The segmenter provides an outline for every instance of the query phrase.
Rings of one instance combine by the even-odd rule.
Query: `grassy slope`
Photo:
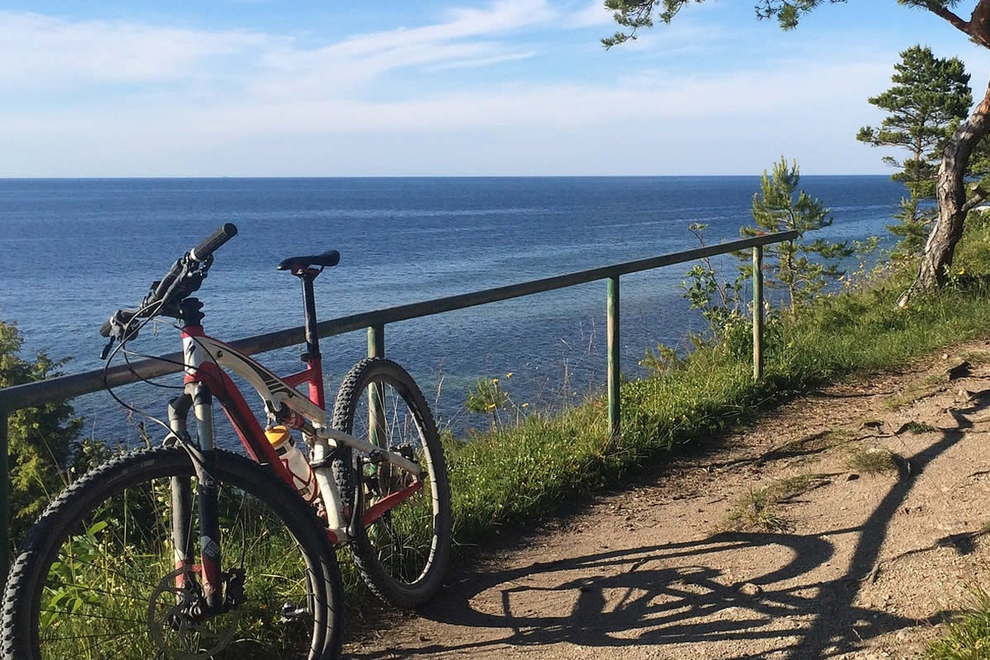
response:
[[[683,365],[649,379],[622,384],[622,438],[613,441],[608,438],[604,400],[595,400],[551,418],[534,415],[516,428],[483,436],[464,446],[449,449],[455,518],[455,540],[462,544],[474,544],[502,526],[514,525],[542,516],[572,497],[617,482],[623,473],[646,462],[657,460],[676,446],[722,431],[757,413],[760,408],[846,375],[888,369],[954,343],[985,334],[990,326],[989,283],[967,273],[990,273],[990,228],[972,228],[957,257],[955,282],[943,292],[923,298],[906,310],[896,309],[895,300],[911,280],[911,268],[878,276],[870,286],[823,299],[799,321],[781,320],[770,323],[764,381],[753,383],[747,328],[741,328],[737,350],[704,348],[689,356]]]
[[[513,526],[547,514],[569,499],[619,481],[624,473],[644,463],[659,460],[674,448],[698,438],[725,431],[769,405],[844,376],[889,369],[961,341],[990,334],[990,224],[973,218],[956,257],[950,284],[944,291],[916,299],[908,310],[897,309],[895,300],[913,278],[913,266],[886,270],[855,290],[824,298],[799,320],[776,320],[769,325],[765,380],[754,384],[745,327],[733,349],[704,348],[691,355],[683,365],[649,379],[622,385],[622,438],[608,439],[604,400],[595,400],[551,418],[535,415],[514,429],[492,433],[464,446],[449,448],[457,544],[473,545],[503,526]],[[984,596],[968,618],[952,626],[948,637],[930,648],[929,656],[941,660],[986,657],[980,649],[990,647],[990,598]]]

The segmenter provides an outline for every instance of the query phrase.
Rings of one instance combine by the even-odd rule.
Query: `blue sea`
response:
[[[240,234],[220,250],[199,296],[205,304],[207,332],[227,340],[302,324],[299,281],[274,267],[284,257],[338,249],[341,265],[323,272],[316,283],[319,320],[647,257],[698,246],[687,225],[706,222],[708,242],[738,238],[740,226],[751,223],[749,211],[759,177],[582,177],[572,178],[138,179],[0,180],[0,319],[17,324],[23,334],[25,357],[41,350],[56,358],[72,358],[62,369],[68,373],[101,367],[99,326],[116,308],[136,305],[172,261],[224,222],[236,223]],[[434,406],[441,424],[460,433],[488,422],[463,410],[468,388],[480,377],[499,377],[517,406],[529,410],[576,401],[600,389],[605,379],[605,282],[389,325],[386,331],[386,354],[409,368]],[[687,331],[705,327],[680,294],[687,264],[621,278],[622,369],[631,378],[643,373],[637,362],[655,345],[684,346]],[[890,241],[886,229],[904,190],[885,176],[805,176],[801,186],[831,208],[834,223],[819,235],[832,240],[862,240],[877,234]],[[87,419],[86,435],[126,444],[135,440],[134,420],[100,392],[75,400],[76,412]],[[322,340],[330,394],[346,370],[366,353],[366,333],[357,332]],[[140,384],[119,389],[121,396],[151,414],[164,416],[164,390]],[[135,343],[135,350],[154,355],[179,350],[178,332],[164,324]],[[260,359],[280,373],[299,369],[298,349],[266,353]]]

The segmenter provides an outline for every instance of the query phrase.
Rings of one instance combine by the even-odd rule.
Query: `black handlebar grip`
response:
[[[210,236],[190,251],[190,255],[197,261],[204,261],[216,250],[237,234],[237,227],[232,223],[226,223]]]

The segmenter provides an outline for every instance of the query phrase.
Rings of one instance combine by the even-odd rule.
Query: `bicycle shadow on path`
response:
[[[873,638],[924,623],[938,623],[950,613],[930,608],[925,617],[894,614],[879,604],[864,604],[861,592],[876,580],[882,549],[893,519],[930,463],[958,444],[973,427],[971,419],[990,405],[990,389],[973,395],[969,406],[952,412],[957,428],[941,429],[905,460],[911,471],[892,483],[873,484],[874,493],[858,521],[811,534],[761,533],[697,534],[680,520],[700,511],[697,501],[671,502],[645,510],[646,524],[633,535],[618,534],[622,525],[611,519],[585,530],[571,545],[565,540],[550,546],[531,545],[514,554],[509,567],[488,572],[481,569],[448,589],[412,622],[388,633],[388,647],[371,650],[354,649],[349,657],[367,660],[410,657],[512,658],[516,657],[645,658],[833,658],[855,650]],[[946,537],[961,555],[972,551],[977,532]],[[596,540],[608,551],[581,554],[573,551]],[[547,553],[560,556],[545,562]]]

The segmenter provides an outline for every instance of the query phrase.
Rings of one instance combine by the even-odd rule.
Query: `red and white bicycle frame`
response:
[[[368,526],[387,512],[422,489],[421,467],[397,453],[328,427],[321,358],[308,356],[304,371],[281,378],[257,362],[220,341],[206,335],[200,325],[186,325],[182,334],[186,391],[194,397],[194,412],[201,451],[213,448],[212,413],[208,396],[202,402],[194,395],[199,385],[207,386],[211,395],[218,400],[250,456],[256,461],[269,464],[283,480],[292,486],[293,476],[279,458],[241,392],[224,369],[231,371],[245,380],[259,393],[268,412],[289,410],[303,419],[304,437],[310,447],[310,460],[327,517],[329,538],[333,544],[349,537],[348,518],[330,466],[330,452],[339,445],[347,445],[360,452],[378,457],[416,477],[413,484],[377,502],[363,513],[362,525]],[[307,383],[309,396],[304,396],[296,387]]]

